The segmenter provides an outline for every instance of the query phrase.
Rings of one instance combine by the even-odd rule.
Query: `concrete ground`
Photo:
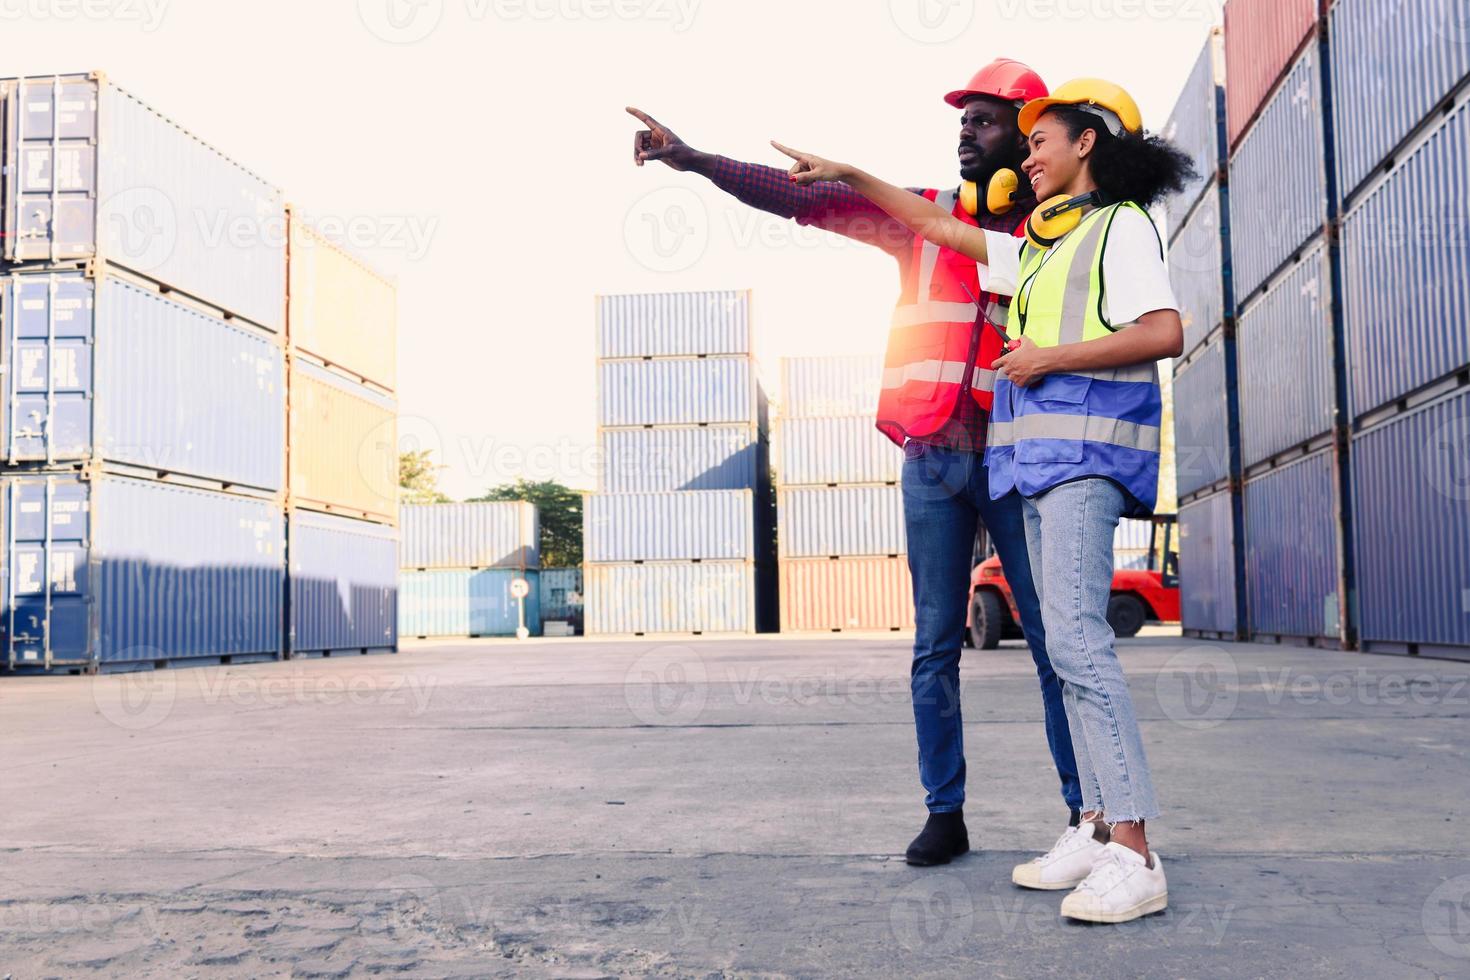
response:
[[[398,655],[172,671],[148,675],[0,679],[0,977],[97,976],[756,977],[879,976],[1419,977],[1470,976],[1470,665],[1296,648],[1200,643],[1158,633],[1122,644],[1165,814],[1150,830],[1170,879],[1170,911],[1123,927],[1087,927],[1059,919],[1060,894],[1023,892],[1009,885],[1009,867],[1050,845],[1066,819],[1044,744],[1034,672],[1023,647],[965,653],[963,669],[972,853],[946,868],[910,869],[900,855],[924,818],[907,686],[908,637],[664,641],[545,640],[414,645]]]

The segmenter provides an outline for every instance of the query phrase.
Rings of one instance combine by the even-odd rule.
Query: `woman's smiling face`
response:
[[[1091,143],[1091,134],[1085,131],[1075,143],[1071,140],[1064,124],[1055,114],[1048,112],[1036,121],[1028,138],[1030,154],[1021,166],[1038,201],[1043,201],[1065,192],[1073,183],[1083,166],[1083,156]]]

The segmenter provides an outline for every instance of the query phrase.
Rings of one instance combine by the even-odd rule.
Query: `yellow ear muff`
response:
[[[978,214],[979,207],[977,186],[973,181],[965,180],[960,184],[960,202],[965,212],[974,217]]]
[[[1072,198],[1065,194],[1057,195],[1040,204],[1027,219],[1025,229],[1028,240],[1038,248],[1049,249],[1062,237],[1077,227],[1083,215],[1082,209],[1099,201],[1098,195],[1094,192]]]
[[[1005,214],[1013,208],[1019,185],[1019,179],[1013,170],[1003,168],[993,174],[988,184],[986,195],[985,208],[990,214],[997,215]],[[960,202],[966,213],[976,217],[981,211],[978,186],[974,181],[964,180],[960,187]]]

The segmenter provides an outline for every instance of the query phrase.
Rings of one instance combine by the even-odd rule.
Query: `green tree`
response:
[[[555,481],[528,481],[519,477],[515,482],[492,487],[481,496],[473,499],[479,501],[528,501],[538,506],[540,525],[542,567],[573,567],[582,564],[582,509],[580,493]]]
[[[399,482],[401,502],[410,504],[443,503],[450,502],[450,498],[438,489],[438,471],[444,467],[431,461],[431,449],[400,453],[399,461]]]

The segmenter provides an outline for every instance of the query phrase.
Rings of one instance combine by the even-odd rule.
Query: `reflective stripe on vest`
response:
[[[925,360],[908,364],[900,368],[884,368],[882,387],[886,389],[898,388],[910,381],[942,382],[956,385],[963,381],[966,364],[962,361]],[[980,390],[993,391],[997,372],[976,366],[972,371],[971,386]]]

